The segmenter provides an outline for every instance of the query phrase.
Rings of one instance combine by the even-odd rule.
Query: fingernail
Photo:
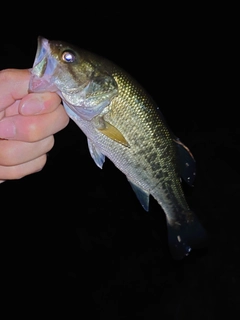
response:
[[[4,118],[4,119],[0,121],[0,138],[3,139],[13,138],[16,134],[16,128],[14,124],[10,119],[6,118]]]
[[[21,107],[21,113],[24,115],[32,115],[40,113],[43,110],[44,106],[43,102],[37,99],[28,99]]]

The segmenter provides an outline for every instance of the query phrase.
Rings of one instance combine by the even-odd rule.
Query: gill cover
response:
[[[76,114],[85,119],[89,120],[98,115],[105,112],[111,101],[118,93],[118,87],[116,82],[112,76],[105,71],[102,70],[101,66],[91,59],[90,54],[84,51],[76,50],[74,46],[70,46],[64,42],[54,41],[49,42],[46,38],[39,37],[37,51],[33,67],[31,70],[32,76],[29,89],[34,92],[51,91],[56,91],[68,107],[73,110]]]

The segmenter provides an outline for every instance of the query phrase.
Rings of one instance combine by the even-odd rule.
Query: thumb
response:
[[[19,110],[20,114],[25,115],[34,115],[48,113],[52,112],[57,109],[57,107],[61,104],[61,100],[59,96],[55,93],[51,92],[45,92],[41,93],[30,93],[23,98],[20,102],[19,106]]]
[[[30,73],[28,69],[22,69],[24,70],[16,69],[5,69],[0,71],[0,111],[4,110],[5,109],[16,101],[22,99],[28,92],[29,81],[30,77]]]

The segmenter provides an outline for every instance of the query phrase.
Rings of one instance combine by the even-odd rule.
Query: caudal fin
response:
[[[167,223],[168,229],[168,240],[170,252],[174,259],[179,260],[183,258],[189,254],[192,249],[197,248],[201,248],[206,246],[207,238],[206,230],[203,227],[196,216],[191,212],[191,220],[190,222],[186,220],[181,219],[181,223],[177,223],[173,224]]]

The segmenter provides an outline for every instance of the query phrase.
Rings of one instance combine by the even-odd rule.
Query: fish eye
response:
[[[72,51],[68,50],[66,51],[64,51],[62,55],[62,60],[68,63],[71,63],[75,61],[76,57],[74,53]]]

